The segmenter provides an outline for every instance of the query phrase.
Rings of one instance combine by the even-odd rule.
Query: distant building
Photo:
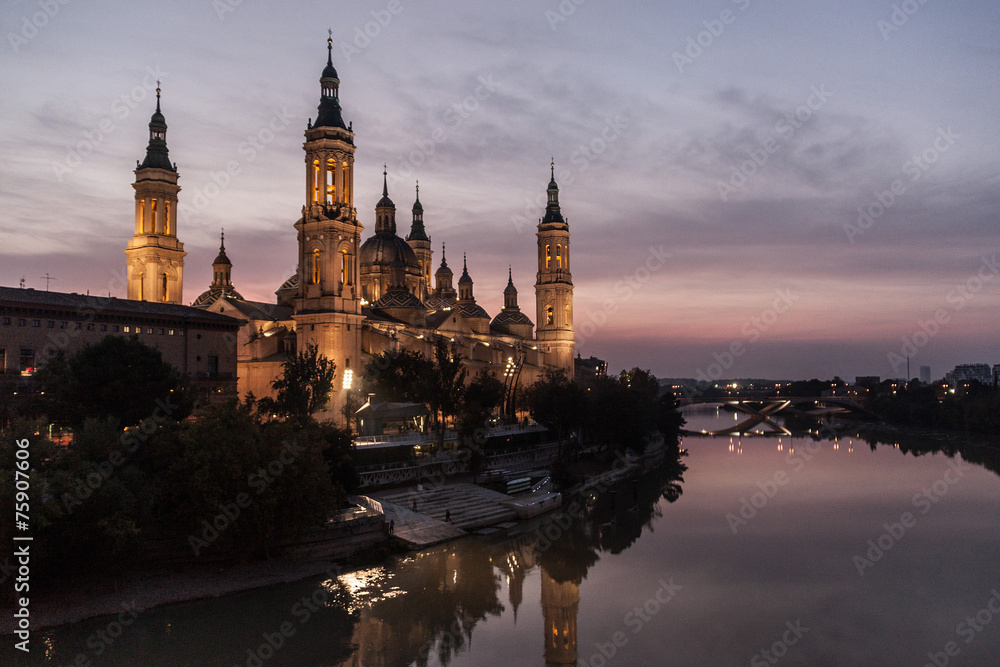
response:
[[[579,354],[574,361],[575,380],[579,383],[585,386],[592,385],[596,378],[607,376],[607,362],[593,356],[583,360]]]
[[[919,376],[920,380],[923,384],[929,384],[931,381],[931,370],[930,366],[920,366],[919,372]]]
[[[995,385],[1000,385],[1000,364],[993,365],[993,381]]]
[[[240,321],[224,315],[182,305],[5,287],[0,287],[0,378],[7,379],[31,376],[41,364],[61,351],[71,354],[86,345],[98,342],[108,335],[135,336],[143,343],[160,351],[164,360],[172,366],[197,389],[236,394],[236,340]]]
[[[960,384],[975,380],[987,385],[993,384],[994,375],[993,372],[988,364],[982,363],[978,364],[964,364],[956,366],[952,372],[948,374],[948,378],[952,384]]]
[[[873,388],[881,384],[881,380],[880,376],[856,376],[856,385],[868,388]]]

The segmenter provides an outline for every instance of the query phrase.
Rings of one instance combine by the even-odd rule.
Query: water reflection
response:
[[[786,623],[800,618],[812,630],[782,661],[782,665],[871,665],[924,664],[927,655],[955,638],[955,625],[983,606],[997,580],[1000,452],[962,441],[834,429],[833,436],[688,438],[689,458],[674,456],[641,476],[603,491],[579,512],[564,511],[518,527],[519,533],[473,537],[414,554],[372,563],[354,572],[148,611],[101,656],[88,651],[88,640],[108,625],[108,617],[45,632],[35,639],[47,657],[39,664],[70,665],[81,652],[90,656],[92,665],[257,667],[260,646],[286,622],[294,632],[259,665],[270,667],[525,664],[590,665],[616,631],[626,630],[628,641],[613,664],[750,664],[754,656],[781,636]],[[907,510],[920,522],[861,577],[852,560]],[[633,634],[622,618],[647,599],[664,576],[685,587],[643,632]],[[972,468],[925,516],[914,509],[912,495],[939,479],[955,455],[993,472]],[[788,480],[735,535],[725,518],[782,470]],[[963,664],[988,664],[1000,650],[1000,631],[995,624],[962,649]],[[21,664],[7,646],[0,650],[0,664]]]
[[[357,613],[350,643],[356,653],[341,665],[387,667],[398,665],[427,665],[431,659],[445,666],[471,645],[476,627],[492,616],[500,616],[506,609],[499,595],[505,587],[515,623],[523,602],[525,579],[537,570],[540,577],[540,601],[543,625],[543,655],[546,665],[577,665],[577,618],[581,584],[602,553],[619,554],[635,543],[654,518],[661,515],[660,499],[674,501],[680,496],[683,467],[680,452],[676,450],[637,479],[626,481],[595,495],[590,504],[581,502],[529,524],[519,534],[499,539],[477,538],[418,554],[397,563],[391,581],[377,582],[364,592]],[[386,590],[406,591],[405,595],[385,595]]]

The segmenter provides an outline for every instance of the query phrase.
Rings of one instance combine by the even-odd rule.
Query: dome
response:
[[[413,250],[403,239],[393,234],[376,234],[368,239],[361,247],[359,255],[359,261],[362,266],[379,266],[389,268],[396,259],[401,260],[407,269],[419,270],[419,262]]]
[[[494,318],[492,324],[493,326],[522,325],[533,326],[533,323],[527,315],[519,311],[514,311],[504,310]]]
[[[458,307],[460,315],[464,318],[481,318],[490,319],[488,313],[482,307],[475,303],[468,303],[464,304],[459,304]]]
[[[220,298],[226,297],[233,298],[240,300],[245,300],[235,289],[209,289],[201,294],[193,303],[193,307],[206,307],[210,305]]]
[[[227,265],[231,266],[232,264],[228,258],[224,250],[221,250],[217,257],[213,262],[213,265]]]
[[[370,306],[374,309],[409,308],[416,309],[424,309],[424,304],[416,296],[409,292],[402,290],[393,290],[385,294]]]
[[[297,273],[291,276],[280,286],[276,292],[280,292],[288,290],[297,290],[299,285],[299,277]]]
[[[435,295],[430,296],[424,301],[427,308],[436,310],[454,307],[456,304],[456,297],[453,295],[449,296]]]

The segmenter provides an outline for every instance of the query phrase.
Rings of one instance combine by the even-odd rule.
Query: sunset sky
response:
[[[662,376],[692,377],[718,363],[727,377],[903,376],[888,355],[912,356],[913,375],[929,364],[936,379],[959,363],[1000,363],[1000,4],[986,0],[845,0],[836,3],[747,0],[612,3],[593,0],[419,3],[406,0],[277,3],[260,0],[191,0],[155,3],[4,0],[0,16],[0,285],[44,288],[48,272],[53,290],[104,293],[125,268],[124,248],[133,231],[132,170],[145,151],[156,78],[161,77],[168,146],[181,178],[179,237],[186,247],[184,301],[193,301],[208,285],[222,226],[237,288],[248,299],[267,300],[296,267],[294,223],[304,202],[303,132],[318,103],[328,28],[332,29],[344,116],[356,130],[356,207],[369,237],[386,162],[401,233],[407,232],[416,178],[438,265],[442,240],[454,269],[467,252],[477,300],[496,315],[511,263],[522,309],[534,316],[535,226],[553,158],[572,237],[578,350],[607,359],[613,371],[639,364]]]

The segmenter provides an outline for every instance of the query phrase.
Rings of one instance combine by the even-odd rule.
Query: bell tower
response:
[[[570,236],[568,223],[562,216],[558,197],[559,189],[554,177],[554,160],[551,166],[551,178],[547,191],[547,205],[545,215],[539,222],[537,231],[538,255],[538,272],[535,286],[536,298],[536,337],[541,348],[546,351],[546,364],[564,369],[571,380],[574,376],[573,284],[570,268]]]
[[[178,172],[169,159],[166,138],[167,125],[160,108],[161,92],[158,81],[156,109],[149,122],[149,139],[145,160],[135,168],[135,232],[124,251],[127,257],[127,299],[176,304],[182,304],[184,255],[183,244],[178,240],[176,227],[178,184]]]
[[[330,410],[336,410],[339,416],[345,400],[343,378],[359,374],[361,369],[361,295],[358,283],[358,256],[362,226],[358,221],[354,201],[354,132],[344,121],[339,98],[339,76],[332,62],[332,36],[327,40],[328,60],[320,78],[321,97],[315,122],[310,121],[305,132],[305,204],[302,209],[302,216],[295,224],[298,243],[298,291],[293,304],[299,349],[314,343],[320,353],[336,363],[337,373]]]

